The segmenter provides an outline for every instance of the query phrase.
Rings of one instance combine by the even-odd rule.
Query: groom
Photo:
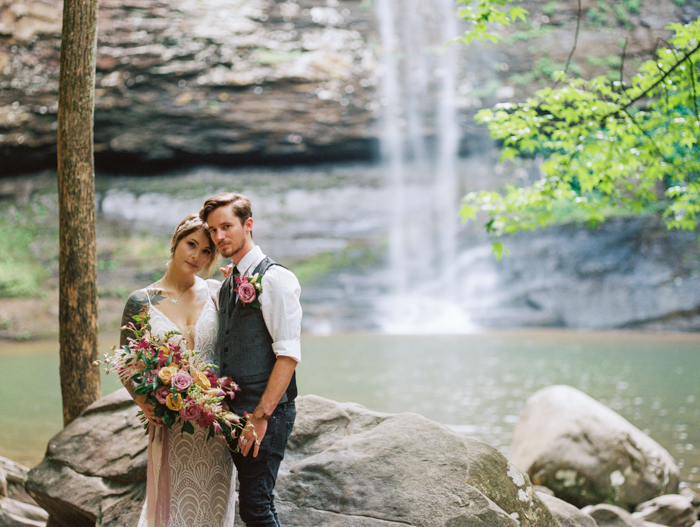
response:
[[[234,265],[233,275],[224,282],[219,293],[219,319],[218,342],[221,375],[231,377],[241,388],[232,402],[232,410],[246,419],[247,424],[241,433],[238,442],[241,452],[232,454],[240,482],[239,497],[240,514],[247,527],[280,527],[274,503],[273,491],[278,471],[296,415],[295,401],[296,393],[295,367],[301,358],[300,351],[301,312],[299,283],[293,273],[265,256],[252,239],[253,222],[251,204],[248,198],[238,193],[224,193],[207,199],[199,215],[208,225],[212,238],[223,256],[231,259]],[[257,274],[262,287],[253,289],[236,287]]]

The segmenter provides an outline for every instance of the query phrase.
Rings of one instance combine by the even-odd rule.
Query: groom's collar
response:
[[[265,256],[259,246],[256,246],[252,249],[241,259],[236,267],[241,275],[242,276],[249,276],[249,274],[265,257]]]

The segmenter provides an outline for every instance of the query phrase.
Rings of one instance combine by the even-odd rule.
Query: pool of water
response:
[[[520,330],[444,336],[403,336],[353,333],[328,336],[304,335],[303,340],[303,361],[298,369],[298,383],[301,395],[311,393],[339,401],[354,401],[374,410],[389,412],[416,412],[491,445],[508,455],[514,427],[528,397],[539,389],[555,384],[572,385],[612,408],[664,446],[678,462],[684,483],[697,487],[700,483],[700,390],[700,335],[627,332],[581,332],[558,330]],[[0,385],[0,395],[4,403],[0,418],[0,454],[32,467],[42,459],[48,439],[61,429],[61,403],[58,368],[58,348],[55,342],[3,343],[0,353],[0,366],[5,378]],[[119,388],[112,375],[103,379],[103,394]]]

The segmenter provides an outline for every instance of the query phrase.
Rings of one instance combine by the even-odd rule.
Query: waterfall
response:
[[[389,333],[461,333],[474,331],[474,327],[460,303],[457,271],[459,222],[458,213],[460,192],[457,166],[460,132],[457,122],[456,102],[458,67],[455,46],[446,43],[458,34],[457,4],[452,0],[378,0],[376,4],[382,41],[383,81],[380,100],[383,110],[382,152],[390,193],[391,221],[389,239],[389,260],[388,285],[392,293],[380,301],[381,327]]]

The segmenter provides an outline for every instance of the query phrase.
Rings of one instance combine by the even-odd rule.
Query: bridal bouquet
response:
[[[178,421],[182,421],[182,432],[194,433],[194,424],[209,430],[207,438],[218,436],[228,445],[235,445],[234,436],[242,426],[240,417],[228,409],[224,401],[227,396],[233,398],[240,389],[229,377],[219,378],[214,372],[215,366],[211,364],[198,364],[195,360],[200,351],[186,349],[186,342],[178,331],[169,331],[161,337],[152,334],[148,316],[134,316],[139,328],[130,322],[124,329],[129,330],[133,335],[122,348],[114,347],[111,355],[106,354],[103,362],[109,365],[105,372],[116,371],[122,381],[133,386],[133,393],[146,396],[146,401],[154,406],[154,413],[168,428],[172,428]],[[141,411],[140,414],[144,427],[148,430],[148,421]]]

